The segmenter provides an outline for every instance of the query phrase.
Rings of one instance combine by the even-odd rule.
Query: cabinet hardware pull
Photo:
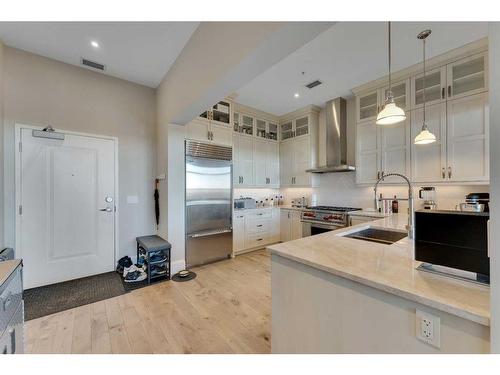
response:
[[[445,169],[443,166],[442,171],[442,178],[445,179]]]
[[[448,168],[448,176],[451,180],[452,174],[452,169],[450,165]]]
[[[258,239],[256,240],[258,241],[262,241],[264,239],[260,238]]]
[[[258,225],[256,226],[258,227],[262,227],[264,225],[260,224]]]
[[[448,87],[448,97],[451,97],[452,93],[452,89],[450,84]]]
[[[242,183],[244,183],[244,177],[242,175]]]
[[[208,131],[207,134],[207,139],[210,140],[210,131]]]
[[[377,171],[377,180],[380,179],[380,171]]]
[[[445,97],[445,89],[443,86],[441,94],[442,99],[446,98]]]

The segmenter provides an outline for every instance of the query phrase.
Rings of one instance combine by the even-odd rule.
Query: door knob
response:
[[[98,211],[107,212],[112,212],[112,209],[109,207],[101,209]]]

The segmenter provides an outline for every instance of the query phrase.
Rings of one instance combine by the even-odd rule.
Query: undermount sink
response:
[[[407,233],[403,232],[381,229],[374,228],[368,227],[370,228],[365,228],[358,231],[349,233],[342,237],[347,237],[362,240],[381,243],[384,244],[392,244],[406,237],[407,237]]]

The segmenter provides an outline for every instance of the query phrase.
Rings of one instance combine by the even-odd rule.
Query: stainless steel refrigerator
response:
[[[232,253],[232,148],[218,145],[208,144],[190,140],[186,140],[185,147],[185,184],[186,188],[185,215],[186,221],[185,225],[186,241],[186,269],[198,265],[205,264],[230,257]]]

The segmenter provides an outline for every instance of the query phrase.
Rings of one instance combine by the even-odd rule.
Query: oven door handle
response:
[[[345,226],[340,224],[325,224],[319,223],[315,221],[305,220],[301,220],[302,223],[306,223],[311,225],[312,226],[324,229],[329,229],[334,230],[342,228],[346,227]]]

